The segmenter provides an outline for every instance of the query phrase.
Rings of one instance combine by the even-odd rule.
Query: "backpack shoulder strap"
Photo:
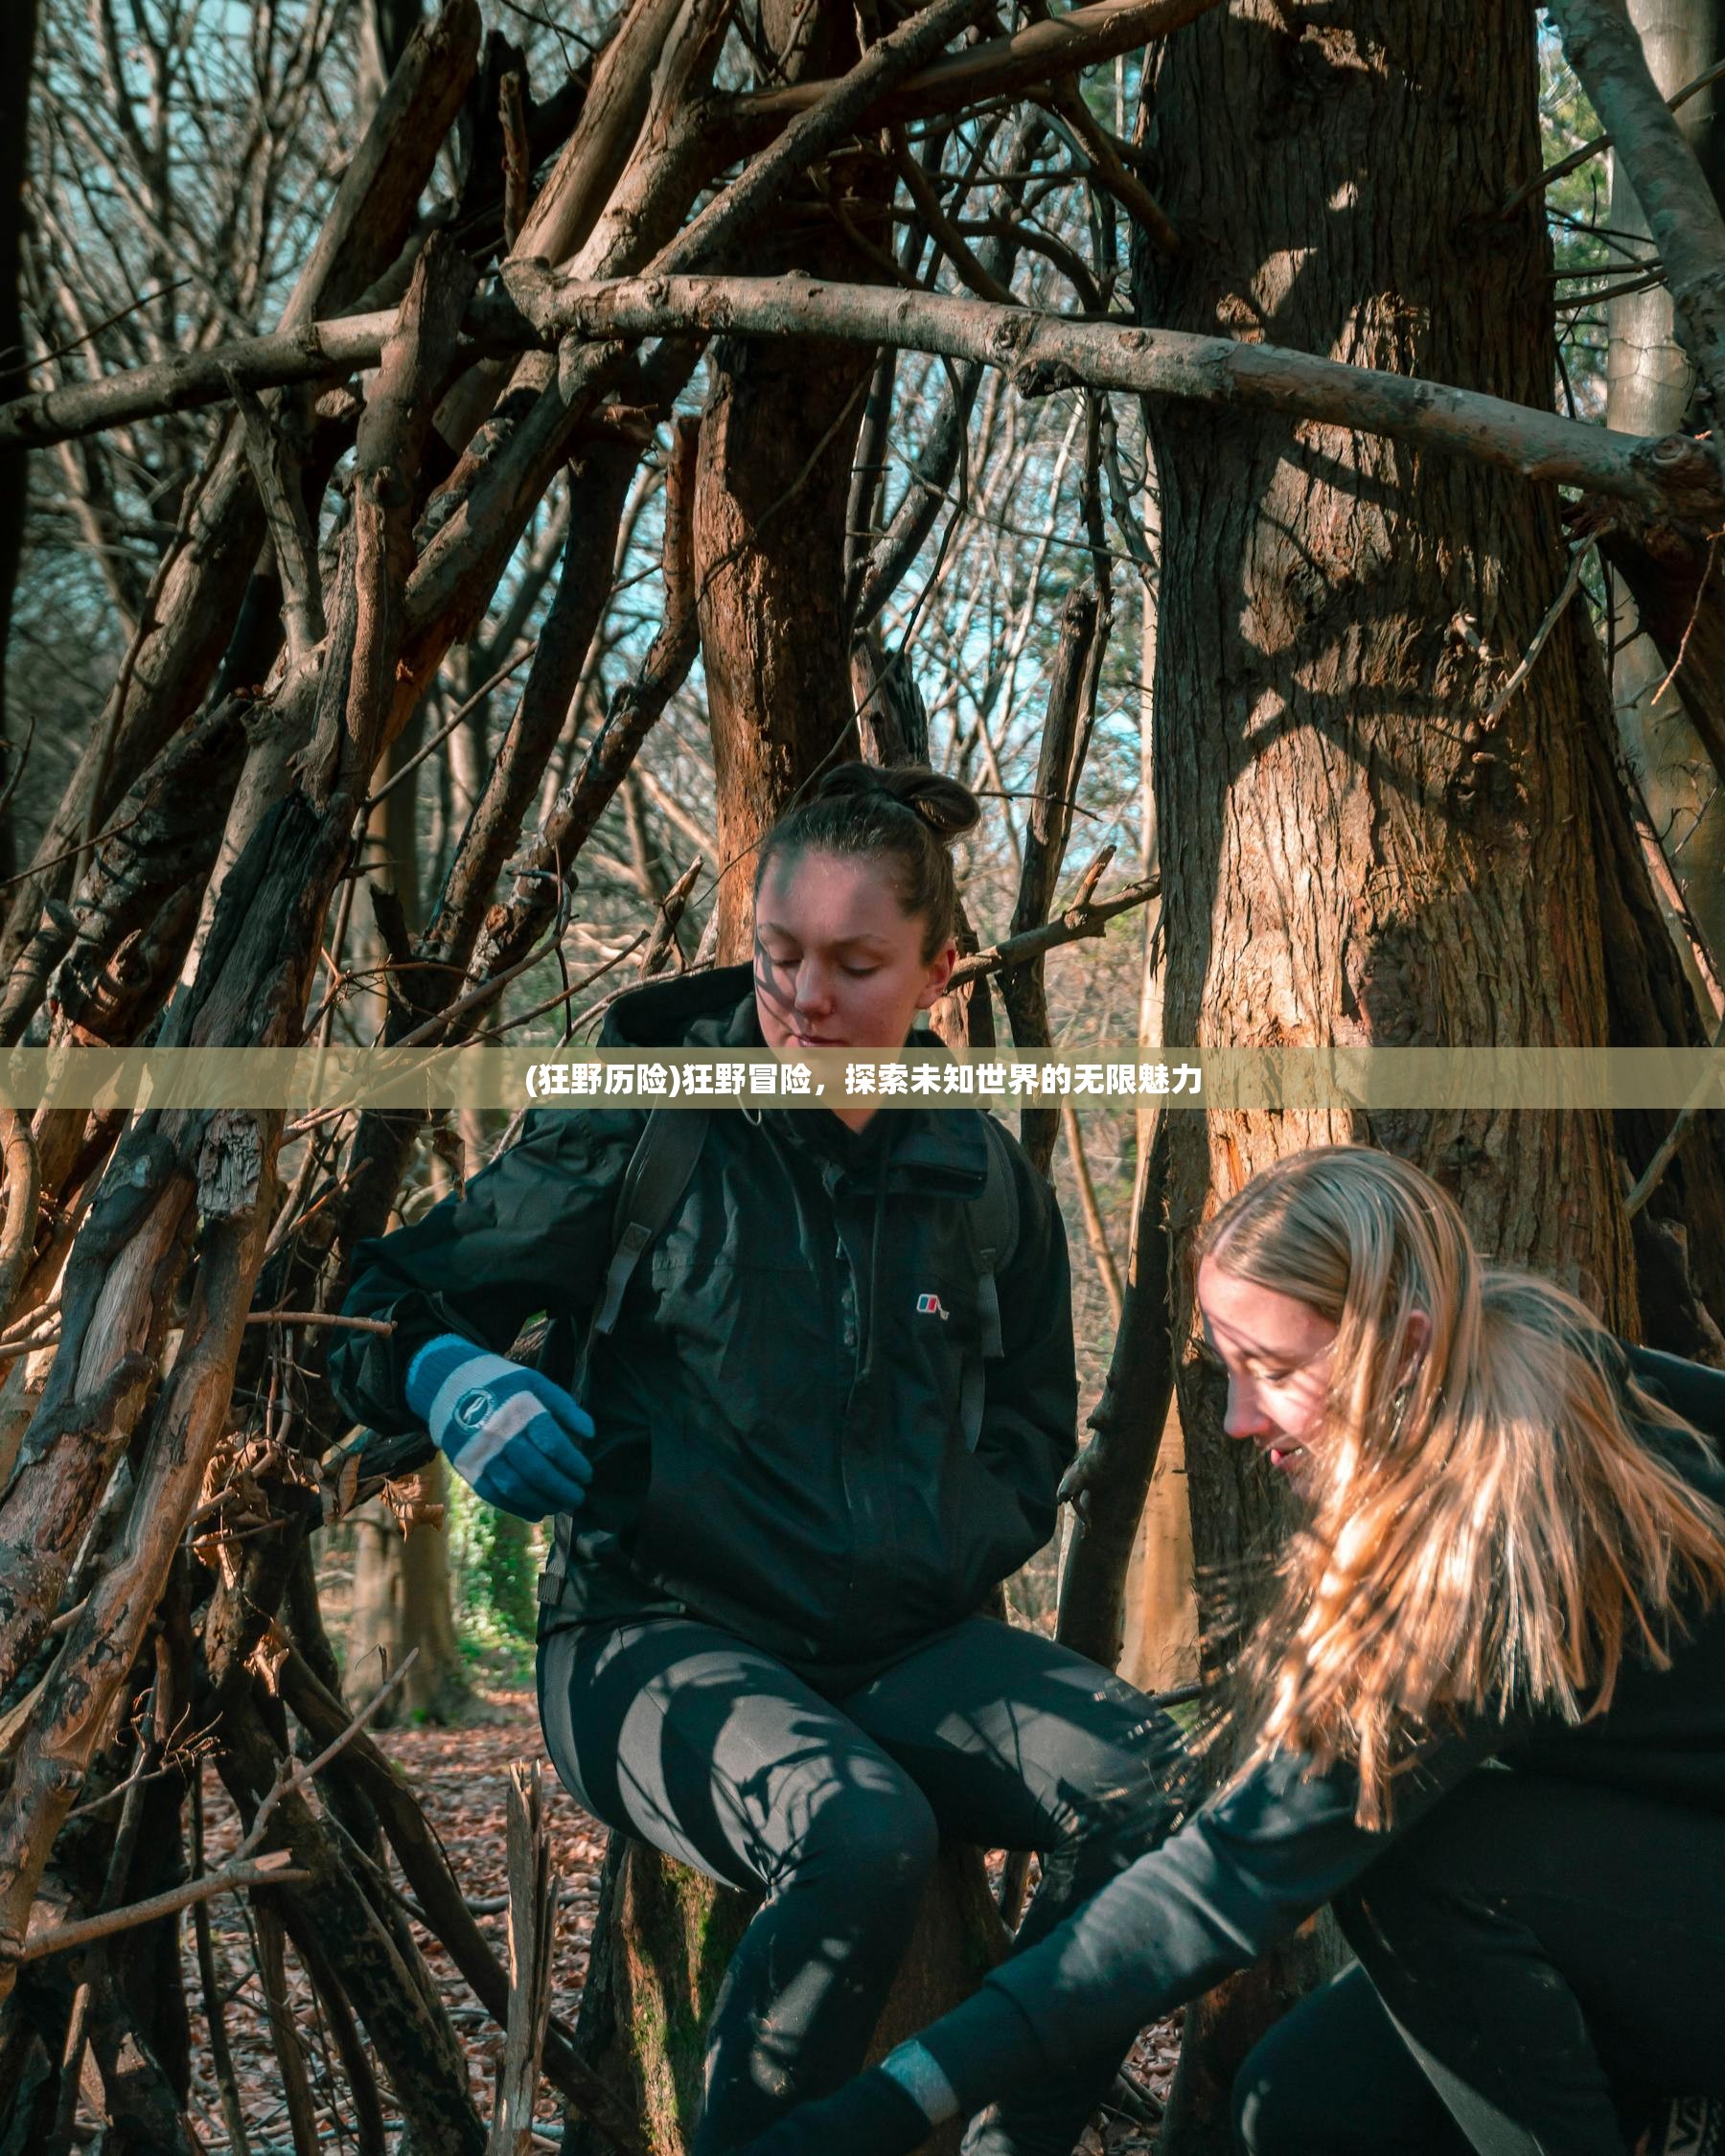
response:
[[[978,1303],[983,1353],[986,1359],[999,1359],[1004,1352],[996,1275],[1010,1264],[1016,1249],[1019,1228],[1017,1185],[1007,1135],[992,1115],[984,1112],[981,1117],[987,1155],[987,1176],[983,1191],[974,1203],[972,1217],[978,1271]]]
[[[629,1282],[645,1249],[669,1222],[690,1180],[706,1135],[708,1113],[702,1109],[656,1110],[651,1111],[624,1175],[614,1210],[612,1250],[600,1300],[590,1330],[591,1336],[609,1335],[614,1327]]]
[[[986,1363],[1003,1358],[1004,1350],[997,1274],[1012,1261],[1019,1235],[1018,1193],[1009,1141],[1002,1128],[984,1110],[981,1116],[988,1168],[983,1190],[973,1202],[970,1214],[976,1268],[979,1354],[968,1362],[961,1380],[960,1418],[966,1449],[975,1452],[979,1439],[986,1402]]]

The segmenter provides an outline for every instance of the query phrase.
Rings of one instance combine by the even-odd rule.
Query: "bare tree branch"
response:
[[[518,264],[505,274],[512,295],[542,337],[665,337],[692,333],[820,337],[934,353],[1004,370],[1024,396],[1081,385],[1272,410],[1413,443],[1684,518],[1725,513],[1725,500],[1705,447],[1685,436],[1631,437],[1485,394],[1362,368],[1281,348],[1174,332],[1092,323],[949,296],[807,280],[659,276],[592,285],[555,281],[537,268]],[[392,311],[321,326],[307,337],[257,339],[169,366],[175,404],[213,401],[225,394],[225,370],[258,386],[374,363],[397,319]],[[161,369],[52,394],[54,420],[35,397],[0,408],[0,440],[54,440],[72,414],[78,430],[164,408],[170,386]],[[494,300],[473,310],[490,344],[524,340]]]

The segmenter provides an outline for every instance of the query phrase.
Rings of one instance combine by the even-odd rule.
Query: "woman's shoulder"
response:
[[[1621,1342],[1629,1375],[1638,1386],[1711,1436],[1725,1439],[1725,1371],[1660,1350],[1629,1342]]]
[[[1685,1432],[1664,1421],[1651,1422],[1644,1414],[1638,1419],[1644,1437],[1672,1456],[1688,1479],[1704,1485],[1716,1502],[1725,1502],[1725,1372],[1666,1352],[1627,1342],[1618,1342],[1623,1354],[1625,1375],[1631,1387],[1709,1441],[1704,1448],[1684,1441]]]
[[[518,1175],[539,1169],[579,1178],[609,1180],[624,1171],[648,1124],[647,1112],[636,1107],[585,1105],[568,1108],[537,1107],[528,1112],[514,1141],[494,1157],[493,1169],[507,1161]]]

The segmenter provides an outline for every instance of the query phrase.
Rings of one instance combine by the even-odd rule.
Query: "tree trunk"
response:
[[[1166,1038],[1173,1043],[1567,1044],[1607,1039],[1587,747],[1596,673],[1583,608],[1570,610],[1495,724],[1484,718],[1553,600],[1566,569],[1553,491],[1330,427],[1156,401],[1147,410],[1162,508],[1163,572],[1156,677],[1156,768],[1167,935]],[[1172,263],[1139,242],[1134,281],[1144,321],[1286,346],[1549,406],[1554,368],[1549,255],[1537,199],[1505,221],[1496,205],[1539,168],[1535,22],[1510,0],[1357,0],[1320,31],[1268,0],[1232,0],[1157,50],[1145,83],[1149,181],[1187,245]],[[1348,1119],[1225,1113],[1173,1118],[1170,1190],[1176,1338],[1190,1335],[1193,1231],[1251,1174],[1300,1144],[1356,1135],[1412,1155],[1454,1188],[1485,1250],[1550,1269],[1622,1326],[1636,1315],[1629,1243],[1606,1118],[1488,1112]],[[1220,1430],[1218,1388],[1183,1357],[1180,1400],[1199,1577],[1264,1559],[1284,1530],[1286,1499]],[[1193,2011],[1163,2156],[1226,2146],[1228,2086],[1239,2055],[1283,2001],[1331,1961],[1325,1943],[1303,1940]]]
[[[357,1520],[353,1594],[345,1661],[345,1690],[352,1706],[362,1704],[412,1651],[418,1652],[414,1666],[375,1720],[380,1724],[426,1719],[440,1723],[452,1719],[469,1698],[469,1687],[455,1638],[451,1607],[447,1527],[448,1470],[441,1455],[418,1472],[416,1504],[445,1508],[441,1519],[416,1525],[404,1537],[393,1514],[380,1502]]]
[[[611,1836],[601,1882],[593,1949],[576,2034],[584,2056],[598,2061],[607,2085],[638,2113],[640,2141],[657,2156],[683,2156],[700,2116],[705,2033],[726,1965],[757,1904],[621,1836]],[[1006,1940],[982,1868],[969,1850],[949,1849],[932,1877],[899,1981],[868,2046],[871,2062],[958,2003],[1001,1958]],[[599,2132],[570,2118],[570,2156],[611,2156],[611,2146]],[[956,2156],[964,2128],[958,2121],[927,2143],[931,2156]]]
[[[709,354],[710,387],[702,424],[695,516],[696,570],[717,791],[719,869],[736,863],[719,884],[718,963],[739,963],[751,950],[753,847],[800,785],[860,752],[853,716],[849,626],[843,615],[845,523],[853,457],[876,356],[867,348],[719,340]],[[750,253],[749,269],[760,274],[795,268],[823,277],[873,278],[875,271],[821,204],[834,195],[872,241],[888,230],[878,214],[891,182],[884,157],[861,149],[831,158],[790,197]],[[790,0],[763,0],[760,34],[791,81],[839,75],[859,57],[850,10],[812,11]]]
[[[1621,584],[1612,688],[1623,746],[1692,912],[1714,954],[1725,952],[1725,804],[1712,759],[1686,706],[1679,678],[1668,680],[1672,661],[1641,614],[1632,589]],[[1693,371],[1676,334],[1670,292],[1659,285],[1610,303],[1606,423],[1615,429],[1658,435],[1680,430],[1694,392]],[[1722,51],[1719,0],[1629,0],[1629,9],[1659,88],[1668,96],[1711,66]],[[1681,106],[1677,119],[1717,191],[1725,149],[1715,85],[1710,85]],[[1613,158],[1608,226],[1646,255],[1654,253],[1646,218],[1618,157]]]
[[[1200,1677],[1200,1656],[1192,1534],[1183,1432],[1177,1408],[1171,1410],[1161,1440],[1128,1568],[1125,1588],[1126,1626],[1116,1673],[1142,1691],[1156,1694],[1187,1686]]]

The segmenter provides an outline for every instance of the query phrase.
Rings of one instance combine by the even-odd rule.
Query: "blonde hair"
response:
[[[1530,1273],[1484,1264],[1456,1204],[1415,1166],[1367,1147],[1333,1146],[1294,1155],[1255,1179],[1213,1218],[1201,1251],[1228,1273],[1296,1298],[1337,1325],[1324,1419],[1309,1449],[1311,1518],[1279,1557],[1270,1608],[1246,1641],[1240,1697],[1255,1760],[1288,1747],[1322,1765],[1348,1758],[1358,1764],[1362,1824],[1388,1819],[1391,1780],[1423,1732],[1450,1717],[1532,1708],[1577,1721],[1609,1706],[1626,1646],[1663,1667],[1688,1624],[1680,1601],[1708,1606],[1725,1591],[1725,1516],[1635,1433],[1636,1423],[1699,1435],[1631,1380],[1620,1347],[1580,1300]]]

